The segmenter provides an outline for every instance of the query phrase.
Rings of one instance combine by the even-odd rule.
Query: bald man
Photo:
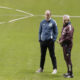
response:
[[[44,67],[45,59],[47,49],[48,47],[49,51],[52,63],[53,67],[53,71],[52,74],[56,74],[57,72],[57,65],[55,53],[54,48],[55,45],[54,44],[56,40],[58,34],[57,25],[55,21],[55,19],[54,21],[51,17],[51,13],[50,10],[46,10],[45,15],[45,20],[43,20],[40,24],[39,35],[39,39],[41,51],[41,55],[40,64],[40,69],[36,71],[38,73],[43,72]]]
[[[60,43],[63,49],[64,57],[65,61],[67,65],[67,68],[68,70],[66,74],[64,74],[64,77],[69,78],[73,78],[72,66],[71,57],[71,53],[73,42],[73,34],[74,30],[71,24],[69,15],[64,15],[63,18],[63,27],[61,35],[61,39],[60,37],[59,42]]]

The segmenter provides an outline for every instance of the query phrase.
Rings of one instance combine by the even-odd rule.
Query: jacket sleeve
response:
[[[61,36],[59,40],[60,41],[64,42],[67,38],[67,36],[66,38],[68,31],[66,27],[63,33],[63,31],[61,32]]]
[[[55,41],[57,38],[58,34],[58,30],[56,22],[55,22],[53,26],[53,33],[54,33],[53,37],[53,41]]]
[[[40,22],[39,34],[39,41],[41,41],[41,37],[42,29],[42,24]]]

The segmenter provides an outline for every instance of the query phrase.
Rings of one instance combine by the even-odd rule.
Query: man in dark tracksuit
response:
[[[61,39],[60,37],[59,42],[63,48],[64,58],[66,62],[68,70],[68,71],[65,75],[64,73],[64,77],[71,78],[73,77],[72,67],[71,56],[71,52],[73,44],[73,40],[72,42],[73,38],[73,34],[74,30],[71,24],[70,19],[68,15],[64,15],[63,18],[63,22],[64,22],[62,31],[61,35]]]
[[[40,69],[37,71],[35,72],[39,72],[37,73],[42,72],[43,72],[44,67],[45,59],[47,49],[48,47],[50,55],[52,62],[53,66],[53,70],[52,74],[56,74],[57,72],[57,66],[55,54],[54,49],[54,44],[58,34],[57,26],[56,22],[52,19],[51,18],[51,13],[48,9],[45,13],[45,18],[47,18],[40,23],[39,35],[39,39],[41,50],[41,56],[40,65]]]

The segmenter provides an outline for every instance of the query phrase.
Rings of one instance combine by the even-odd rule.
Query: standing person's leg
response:
[[[68,73],[71,75],[73,74],[72,69],[72,64],[71,59],[71,55],[68,55],[67,58],[66,62],[67,62]]]
[[[49,41],[48,46],[49,51],[52,63],[53,67],[53,70],[56,70],[56,71],[52,71],[54,72],[51,74],[56,74],[57,73],[57,65],[55,53],[54,48],[55,50],[55,46],[53,41],[51,41],[53,40]]]
[[[63,76],[66,77],[73,77],[72,73],[73,75],[72,68],[71,55],[72,44],[68,45],[67,45],[63,47],[64,57],[65,61],[67,65],[67,68],[68,72],[67,70],[68,73]]]
[[[43,72],[45,60],[46,55],[47,45],[46,41],[40,43],[41,52],[40,65],[40,70],[39,68],[36,72],[38,73]]]
[[[66,56],[67,60],[66,60],[68,67],[68,72],[71,76],[73,74],[72,69],[72,68],[71,56],[72,44],[69,44],[69,46],[67,48],[66,53],[67,55]]]
[[[67,47],[63,46],[63,51],[64,59],[66,63],[67,67],[68,67],[67,61],[66,52],[66,48]],[[68,71],[67,72],[68,74]]]
[[[40,64],[40,68],[44,69],[45,58],[46,56],[47,46],[46,42],[41,42],[40,45],[41,51],[41,55]]]

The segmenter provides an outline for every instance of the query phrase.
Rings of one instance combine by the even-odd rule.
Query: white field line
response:
[[[22,10],[16,9],[17,13],[18,12],[24,13],[29,15],[34,16],[33,14],[27,12]]]
[[[52,15],[52,17],[63,17],[63,15]],[[80,16],[69,16],[72,18],[80,18]]]
[[[0,6],[0,8],[8,9],[12,9],[13,8],[3,7],[5,6]]]
[[[15,15],[3,14],[5,15],[0,15],[0,17],[11,16],[15,17],[19,16],[23,16],[22,17],[27,15]]]
[[[25,11],[18,9],[15,10],[18,12],[25,13],[26,15],[25,14],[24,17],[19,18],[11,20],[7,22],[0,22],[0,24],[10,23],[13,22],[27,18],[33,17],[34,16],[34,17],[37,16],[37,17],[40,16],[46,16],[44,15],[33,15],[32,13],[29,13]],[[52,15],[52,17],[59,17],[57,18],[62,17],[63,17],[63,15]],[[12,9],[14,8],[3,7],[5,6],[0,6],[0,8],[8,9]],[[10,15],[6,14],[8,15],[2,15],[5,16],[22,16],[24,15]],[[69,16],[72,18],[80,18],[80,16]],[[30,16],[27,16],[28,15]]]
[[[8,23],[15,22],[20,20],[25,19],[32,17],[34,16],[24,16],[26,17],[23,17],[15,19],[8,21],[9,22]],[[51,15],[54,17],[64,17],[61,15]],[[80,18],[80,16],[69,16],[72,18]],[[4,24],[6,23],[8,22],[0,22],[0,24]],[[43,15],[33,15],[35,16],[33,17],[38,16],[45,16]]]
[[[0,15],[1,16],[16,16],[14,17],[21,16],[28,16],[26,15],[12,15],[6,14],[4,15]],[[59,18],[64,16],[62,15],[52,15],[52,17],[58,17]],[[43,17],[46,15],[33,15],[31,16],[38,17],[44,16]],[[80,16],[69,16],[72,18],[80,18]]]
[[[80,18],[80,16],[69,16],[72,18]]]
[[[62,15],[52,15],[52,17],[58,17],[59,18],[64,16]],[[80,18],[80,16],[69,16],[72,18]],[[33,15],[36,16],[41,16],[39,17],[44,16],[46,15],[44,15]]]
[[[52,15],[52,17],[63,17],[63,15]],[[33,15],[36,16],[46,16],[44,15]]]
[[[33,16],[26,16],[24,17],[23,17],[15,19],[8,21],[8,23],[14,22],[20,20],[32,17]]]
[[[10,23],[13,22],[27,18],[29,18],[35,15],[32,14],[22,10],[16,9],[15,11],[27,14],[23,17],[11,20],[7,22],[0,22],[0,24]],[[12,9],[14,8],[3,7],[5,6],[0,6],[0,8],[8,9]],[[14,16],[23,16],[21,15],[11,15]],[[9,15],[5,15],[6,16],[11,16]],[[28,15],[30,16],[27,16]],[[4,16],[4,15],[3,15],[3,16]]]
[[[5,24],[7,22],[0,22],[0,24]]]
[[[15,19],[8,21],[9,23],[14,22],[20,20],[27,18],[33,17],[34,16],[34,17],[37,16],[46,16],[44,15],[33,15],[31,16],[27,16]],[[63,17],[63,15],[51,15],[54,17]],[[69,16],[72,18],[80,18],[80,16]]]
[[[17,12],[19,12],[27,14],[33,16],[33,14],[27,12],[19,9],[16,9]],[[14,8],[4,7],[5,6],[0,6],[0,8],[8,9],[12,9]]]
[[[0,15],[1,16],[16,16],[14,17],[21,16],[28,16],[26,15],[12,15],[6,14],[4,15]],[[64,16],[62,15],[52,15],[52,17],[58,17],[59,18]],[[38,17],[44,16],[43,17],[46,15],[33,15],[31,16]],[[72,18],[80,18],[80,16],[69,16]]]

